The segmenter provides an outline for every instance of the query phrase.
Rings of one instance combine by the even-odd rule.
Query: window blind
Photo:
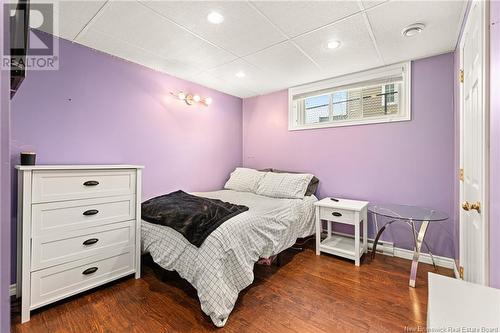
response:
[[[304,99],[310,97],[319,96],[333,93],[337,91],[354,90],[352,89],[374,86],[381,86],[391,84],[395,84],[403,82],[403,76],[401,72],[400,75],[398,75],[381,78],[365,81],[349,84],[337,86],[308,92],[297,94],[292,97],[293,101]]]

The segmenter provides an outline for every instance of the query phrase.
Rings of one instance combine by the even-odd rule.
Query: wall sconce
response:
[[[205,105],[206,106],[210,105],[212,102],[212,98],[210,97],[201,98],[198,94],[185,93],[181,91],[177,93],[175,93],[171,92],[170,94],[174,96],[180,100],[182,100],[188,105],[192,105],[195,103],[200,103]]]

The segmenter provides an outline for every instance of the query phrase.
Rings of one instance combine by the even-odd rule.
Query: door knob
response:
[[[462,209],[466,211],[475,210],[476,210],[479,214],[481,210],[481,206],[480,202],[478,202],[472,203],[472,204],[467,201],[466,201],[462,203]]]

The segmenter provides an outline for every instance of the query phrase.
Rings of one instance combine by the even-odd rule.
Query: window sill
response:
[[[412,116],[408,115],[409,116],[404,116],[389,118],[378,118],[359,120],[352,121],[348,121],[328,122],[308,125],[304,125],[294,126],[289,125],[288,131],[292,131],[309,130],[316,129],[336,127],[340,127],[353,126],[375,124],[388,123],[410,121]]]

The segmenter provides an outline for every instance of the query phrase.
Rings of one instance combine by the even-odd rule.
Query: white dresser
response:
[[[22,296],[22,323],[30,320],[30,311],[56,301],[127,275],[135,273],[136,278],[140,277],[141,174],[143,166],[130,165],[39,165],[37,166],[17,166],[18,174],[18,232],[17,297]]]

